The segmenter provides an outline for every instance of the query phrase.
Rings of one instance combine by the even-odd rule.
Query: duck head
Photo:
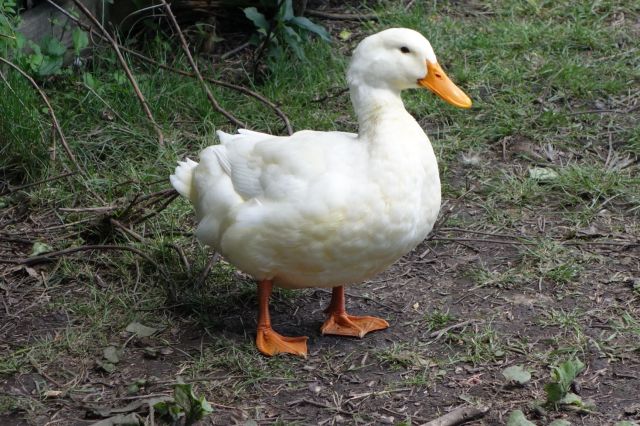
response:
[[[428,40],[418,32],[404,28],[391,28],[375,34],[364,39],[355,49],[347,75],[347,79],[350,86],[365,86],[375,89],[384,89],[399,92],[406,89],[417,88],[427,88],[447,102],[455,106],[463,108],[470,108],[472,104],[470,98],[449,79],[438,63],[434,52]]]

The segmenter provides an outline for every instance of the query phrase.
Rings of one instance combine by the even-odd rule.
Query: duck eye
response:
[[[400,49],[401,52],[404,53],[410,53],[410,49],[408,47],[404,46],[403,45]]]

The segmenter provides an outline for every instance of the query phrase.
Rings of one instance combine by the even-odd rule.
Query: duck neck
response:
[[[385,116],[391,115],[410,116],[406,111],[400,95],[400,91],[389,88],[372,87],[367,85],[359,84],[351,84],[350,87],[351,100],[357,115],[359,130],[359,134],[371,136],[379,127],[384,121]]]

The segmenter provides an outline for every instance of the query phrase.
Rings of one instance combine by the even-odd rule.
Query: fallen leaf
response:
[[[103,357],[108,361],[113,364],[117,364],[120,360],[120,351],[115,347],[113,346],[109,346],[103,349]]]
[[[529,421],[521,410],[514,410],[510,415],[507,422],[507,426],[536,426],[534,422]]]
[[[518,365],[514,365],[503,370],[502,374],[508,381],[517,383],[522,385],[530,381],[531,375],[529,371],[525,370],[522,366]]]
[[[56,398],[60,396],[63,392],[58,390],[48,390],[44,392],[43,395],[46,398]]]
[[[342,30],[339,34],[339,38],[344,41],[346,41],[351,38],[352,34],[350,31],[346,30]]]
[[[132,322],[126,327],[126,331],[135,334],[139,337],[148,337],[156,333],[159,329],[151,327],[146,326],[138,322]]]
[[[36,256],[49,252],[53,251],[53,248],[49,245],[45,243],[39,242],[35,242],[33,245],[32,249],[31,256]]]

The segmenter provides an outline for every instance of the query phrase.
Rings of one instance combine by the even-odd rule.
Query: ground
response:
[[[426,92],[407,93],[406,106],[429,133],[440,162],[444,199],[441,217],[429,238],[382,275],[347,289],[349,312],[385,317],[391,327],[359,339],[321,336],[319,330],[330,295],[327,290],[275,291],[271,305],[274,327],[284,335],[309,335],[309,356],[305,359],[290,356],[264,357],[253,346],[256,317],[255,283],[193,239],[193,214],[187,202],[173,199],[166,180],[176,160],[212,144],[214,129],[235,129],[211,108],[197,81],[129,59],[166,139],[162,148],[107,45],[95,48],[83,76],[68,74],[40,81],[87,176],[77,174],[59,144],[52,157],[49,120],[29,84],[17,74],[7,74],[2,94],[6,186],[0,203],[0,425],[82,425],[134,410],[147,417],[148,406],[129,404],[172,394],[176,382],[192,384],[196,395],[210,402],[214,411],[199,424],[421,424],[462,405],[485,405],[490,411],[470,424],[504,424],[516,409],[537,425],[563,419],[573,424],[600,425],[640,421],[640,198],[639,63],[640,9],[627,2],[511,2],[395,2],[330,9],[334,12],[378,14],[380,20],[363,22],[312,18],[329,29],[333,44],[310,40],[305,44],[306,62],[277,61],[252,73],[250,49],[220,60],[219,52],[201,53],[200,61],[216,60],[208,74],[251,87],[279,105],[296,128],[356,130],[344,84],[345,56],[364,35],[391,26],[413,27],[427,35],[447,72],[475,101],[471,111],[454,110]],[[284,135],[284,126],[272,110],[248,98],[213,87],[221,105],[257,129]],[[567,389],[579,396],[581,404],[547,404],[553,368],[575,359],[586,365]],[[149,41],[146,53],[175,67],[190,69],[162,33]],[[521,365],[532,377],[522,385],[505,379],[504,370]],[[220,50],[243,43],[243,35],[230,32]],[[42,260],[38,253],[77,248],[81,250]]]

